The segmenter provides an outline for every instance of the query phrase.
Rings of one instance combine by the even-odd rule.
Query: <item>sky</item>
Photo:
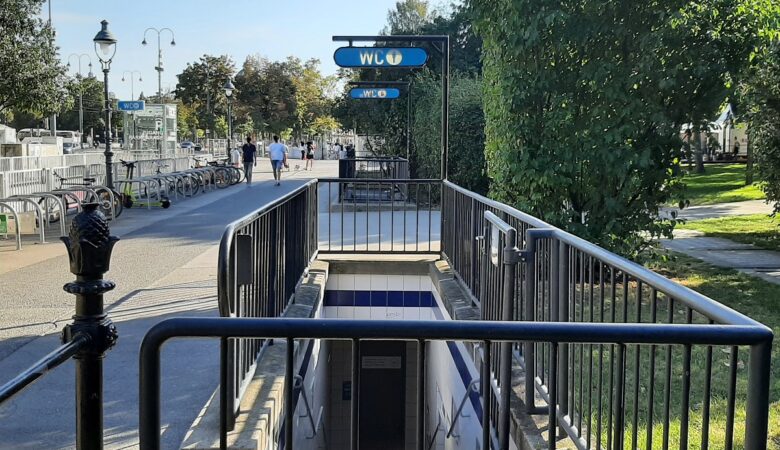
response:
[[[161,37],[164,71],[162,77],[162,91],[175,88],[177,75],[190,63],[205,54],[230,56],[239,68],[248,55],[260,54],[274,60],[281,60],[292,54],[304,60],[311,58],[320,58],[322,71],[328,75],[336,72],[332,54],[341,44],[332,41],[332,35],[375,35],[385,26],[388,10],[394,7],[395,0],[145,0],[51,0],[52,20],[61,59],[67,64],[70,54],[87,54],[92,60],[94,72],[102,77],[92,40],[100,28],[100,21],[106,19],[118,42],[109,77],[109,88],[121,100],[131,99],[130,71],[139,71],[143,81],[139,83],[137,72],[133,88],[135,97],[141,92],[148,96],[157,92],[157,32],[147,32],[147,46],[141,46],[145,28],[171,28],[174,32],[176,45],[170,46],[171,36],[167,31]],[[77,59],[74,55],[71,60],[71,75],[77,70]],[[87,74],[87,58],[82,56],[82,73]],[[43,18],[48,20],[48,4],[44,3]]]

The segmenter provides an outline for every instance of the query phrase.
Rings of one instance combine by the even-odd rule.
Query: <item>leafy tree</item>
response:
[[[199,126],[208,129],[213,129],[215,119],[227,113],[227,103],[223,87],[227,79],[232,77],[235,71],[235,66],[227,55],[219,56],[203,55],[199,60],[188,65],[178,76],[178,82],[176,90],[176,98],[189,107],[193,108]]]
[[[396,2],[396,7],[388,12],[387,20],[388,24],[384,31],[384,34],[394,35],[411,34],[418,34],[429,19],[429,5],[427,1],[423,0],[404,0]]]
[[[228,133],[228,125],[225,116],[220,116],[215,119],[214,128],[214,138],[226,138]]]
[[[65,83],[65,69],[59,60],[53,41],[52,30],[40,19],[40,10],[43,0],[3,0],[0,4],[0,114],[9,109],[42,115],[58,111],[66,94]]]
[[[484,131],[485,123],[482,105],[482,80],[477,77],[456,74],[451,77],[450,93],[451,99],[450,114],[449,179],[459,185],[479,193],[486,193],[488,188],[485,159],[483,150],[485,140]],[[438,79],[429,75],[418,77],[414,84],[415,104],[413,123],[413,149],[411,166],[414,176],[420,178],[438,178],[440,174],[440,162],[441,144],[439,131],[441,124],[441,85]]]
[[[61,112],[58,118],[58,128],[66,130],[79,130],[79,91],[82,91],[82,100],[84,115],[84,126],[85,134],[89,134],[90,129],[97,131],[101,130],[104,126],[104,94],[103,82],[93,77],[84,77],[76,76],[67,86],[68,92],[68,96],[65,103],[67,106]]]
[[[311,59],[303,63],[297,58],[289,57],[286,62],[295,89],[296,121],[294,132],[299,135],[306,134],[317,134],[313,129],[318,118],[330,115],[333,103],[332,98],[337,79],[331,76],[323,76],[319,70],[320,61],[316,59]]]
[[[310,133],[314,135],[325,135],[334,132],[342,127],[340,123],[333,116],[329,115],[319,116],[314,119],[309,129]]]
[[[235,95],[238,101],[237,110],[237,115],[244,114],[250,116],[258,129],[267,132],[278,133],[287,128],[292,128],[296,122],[296,90],[290,71],[290,65],[286,62],[273,62],[257,56],[248,56],[235,78],[235,85],[238,91]]]
[[[676,221],[657,218],[659,206],[681,195],[679,162],[682,145],[678,137],[681,125],[714,116],[729,90],[728,78],[746,59],[750,48],[749,33],[738,31],[745,25],[730,1],[710,0],[695,3],[684,0],[633,3],[630,7],[615,0],[589,0],[574,2],[554,2],[547,0],[474,0],[473,9],[479,34],[483,37],[484,86],[488,169],[491,179],[491,195],[578,235],[625,254],[632,254],[647,245],[649,237],[670,236]]]

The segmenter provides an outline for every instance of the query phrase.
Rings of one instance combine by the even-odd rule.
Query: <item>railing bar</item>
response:
[[[341,244],[340,249],[341,251],[345,250],[344,245],[344,217],[345,219],[344,212],[344,195],[346,191],[346,183],[339,183],[339,201],[341,209],[341,213],[340,217],[341,217],[340,223],[341,229]]]
[[[483,341],[483,355],[481,383],[481,392],[483,404],[482,427],[482,450],[491,450],[490,440],[491,419],[491,402],[492,394],[490,385],[491,371],[490,367],[491,363],[491,345],[489,340]]]
[[[632,441],[632,448],[636,448],[639,444],[638,440],[639,418],[639,397],[640,375],[641,347],[637,345],[635,348],[633,385],[634,383],[633,408]],[[641,279],[636,279],[636,308],[635,323],[641,323],[642,317],[642,283]]]
[[[662,448],[669,449],[670,417],[671,387],[672,379],[672,346],[667,344],[666,351],[666,370],[664,382],[665,382],[664,393],[663,438]],[[669,299],[667,323],[670,324],[674,323],[674,313],[675,303],[674,298],[669,297]]]
[[[406,187],[403,199],[404,199],[403,212],[403,246],[402,251],[407,251],[407,206],[409,201],[408,194],[408,185]]]
[[[688,344],[683,347],[683,366],[682,389],[682,397],[680,427],[680,450],[688,450],[689,411],[691,366],[691,345]],[[686,306],[686,323],[692,324],[692,309]]]
[[[1,404],[32,384],[52,370],[67,361],[82,349],[90,340],[87,334],[83,333],[77,333],[72,340],[60,346],[42,358],[18,375],[0,387],[0,404]]]
[[[646,449],[652,449],[653,435],[653,424],[655,388],[656,345],[652,345],[650,348],[649,384],[647,415]],[[657,291],[655,288],[651,288],[651,296],[650,300],[651,304],[651,316],[650,323],[657,323]]]
[[[592,424],[593,418],[593,344],[588,344],[588,356],[589,360],[588,365],[588,416],[587,441],[587,447],[590,448],[593,428]],[[594,318],[594,258],[590,255],[588,259],[589,263],[588,265],[589,273],[588,277],[589,281],[589,322],[593,324]]]
[[[294,405],[293,400],[294,382],[293,378],[294,362],[294,338],[286,338],[286,354],[285,377],[285,422],[284,426],[285,432],[285,450],[293,450],[293,431]]]
[[[597,415],[596,449],[600,449],[602,441],[603,421],[603,378],[604,348],[602,344],[599,344],[598,349],[599,354],[598,361],[598,394]],[[604,323],[605,299],[604,265],[600,260],[599,262],[599,322]]]
[[[415,221],[416,219],[415,226],[415,251],[419,251],[419,204],[420,200],[419,191],[420,184],[415,182]]]
[[[725,433],[725,450],[731,450],[733,447],[733,439],[735,419],[736,390],[737,380],[738,358],[739,347],[735,346],[732,346],[729,359],[729,375],[727,399],[726,424]]]
[[[352,338],[352,349],[351,368],[352,372],[351,381],[351,420],[350,424],[351,428],[351,435],[350,446],[351,450],[358,450],[359,446],[359,404],[360,382],[360,340],[356,338]]]
[[[708,450],[709,446],[710,411],[711,395],[712,367],[713,350],[712,346],[707,346],[705,361],[704,399],[703,403],[702,414],[701,448],[703,450]],[[714,324],[714,321],[710,319],[709,324]]]
[[[417,430],[417,450],[424,450],[425,438],[425,401],[426,385],[425,381],[426,347],[426,341],[422,339],[417,341],[418,346],[417,361],[417,422],[416,426]]]
[[[609,394],[608,409],[607,440],[607,449],[612,449],[612,430],[613,420],[614,380],[615,358],[614,345],[610,345],[609,350],[610,371],[609,376]],[[610,266],[610,276],[611,306],[610,323],[616,323],[617,299],[617,292],[615,280],[615,266]]]
[[[577,413],[578,423],[577,427],[578,431],[578,437],[582,437],[582,430],[584,406],[584,397],[585,393],[584,386],[584,349],[585,345],[583,344],[578,345],[579,349],[579,400]],[[580,322],[584,322],[584,310],[585,288],[585,253],[580,251],[580,300],[579,302]]]
[[[617,366],[618,370],[617,377],[617,386],[615,400],[615,414],[614,443],[613,450],[623,450],[624,446],[624,419],[625,397],[626,359],[626,346],[622,344],[618,344]]]
[[[555,450],[557,442],[556,435],[557,426],[556,425],[557,421],[558,389],[557,385],[558,373],[558,344],[552,342],[550,352],[550,382],[548,391],[550,397],[548,417],[548,450]]]
[[[432,247],[432,191],[433,185],[428,184],[428,233],[428,250],[431,251]],[[441,239],[441,232],[440,235],[440,241]]]
[[[391,183],[391,213],[390,221],[391,221],[390,227],[391,229],[391,236],[390,242],[391,240],[390,250],[393,251],[395,246],[394,233],[395,199],[395,185]]]
[[[366,252],[370,251],[370,233],[369,229],[370,219],[369,200],[370,194],[370,183],[366,180],[366,190],[365,194],[366,198],[366,208],[365,212],[366,220]]]
[[[383,211],[382,204],[382,198],[383,186],[381,181],[379,181],[379,187],[378,189],[380,197],[380,201],[378,207],[378,251],[381,252],[382,245],[381,247],[383,233],[382,232],[382,215]],[[392,184],[391,187],[392,190]]]

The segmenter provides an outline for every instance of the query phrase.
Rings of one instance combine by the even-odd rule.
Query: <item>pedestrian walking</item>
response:
[[[308,141],[306,144],[306,170],[313,170],[313,160],[314,162],[315,152],[314,145],[312,141]]]
[[[306,147],[303,141],[300,141],[300,147],[299,147],[301,154],[301,160],[305,160],[306,158]]]
[[[240,166],[241,161],[242,157],[242,152],[238,150],[240,149],[234,147],[230,152],[230,162],[233,167],[239,168]]]
[[[279,142],[279,136],[274,135],[273,138],[274,142],[269,147],[269,157],[272,166],[274,177],[276,181],[276,186],[280,186],[281,172],[283,167],[288,167],[287,158],[288,149],[284,144]]]
[[[246,180],[247,184],[251,184],[252,180],[252,176],[253,168],[256,162],[257,153],[257,149],[255,145],[251,142],[251,136],[247,136],[246,141],[242,148],[243,158],[243,162]]]

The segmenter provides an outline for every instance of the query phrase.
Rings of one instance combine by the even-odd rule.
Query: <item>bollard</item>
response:
[[[98,210],[98,203],[83,204],[83,211],[74,217],[68,236],[61,238],[67,248],[71,271],[76,277],[76,281],[65,284],[62,289],[76,296],[76,311],[73,322],[64,328],[62,334],[63,343],[69,342],[78,336],[87,335],[88,343],[73,357],[76,361],[76,445],[79,450],[103,449],[103,370],[102,359],[106,351],[113,347],[117,339],[117,332],[114,325],[104,312],[103,294],[113,289],[116,285],[111,281],[103,279],[103,275],[108,271],[112,249],[119,238],[111,236],[106,217]]]

